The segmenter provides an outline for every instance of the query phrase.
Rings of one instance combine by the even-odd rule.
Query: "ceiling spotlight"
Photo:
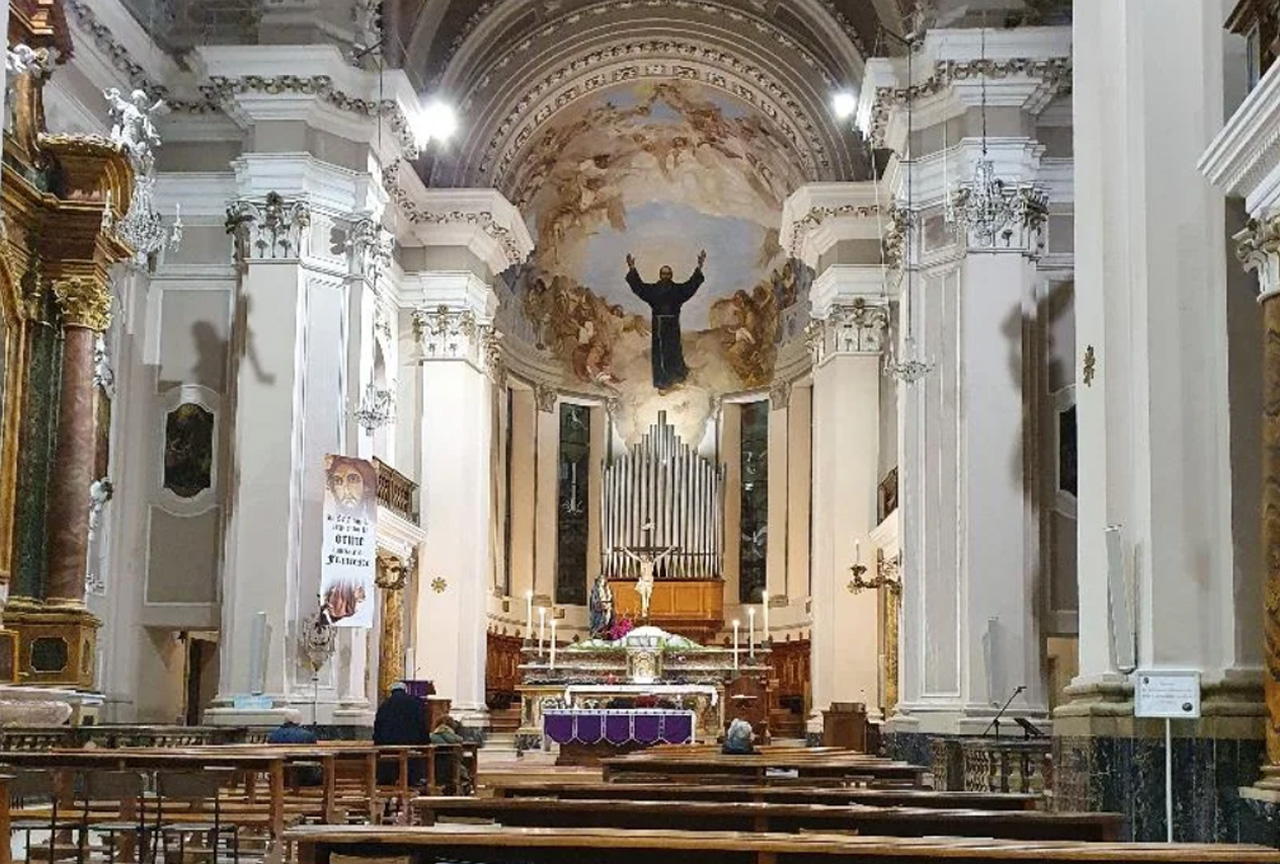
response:
[[[425,144],[431,140],[444,141],[448,139],[457,131],[458,123],[456,115],[452,107],[438,100],[434,100],[422,108],[419,113],[416,132],[421,144]]]
[[[835,94],[832,101],[833,111],[837,119],[844,120],[850,118],[856,112],[858,101],[854,93],[847,91],[842,91]]]

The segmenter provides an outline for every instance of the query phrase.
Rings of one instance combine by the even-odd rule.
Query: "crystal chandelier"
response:
[[[179,205],[175,205],[175,218],[171,227],[167,229],[156,207],[154,198],[155,176],[139,176],[135,184],[129,209],[123,218],[113,224],[109,212],[104,220],[107,228],[112,229],[119,239],[134,249],[138,263],[144,263],[152,256],[167,247],[175,251],[181,243],[183,228]]]
[[[1047,197],[1043,191],[1032,186],[1008,186],[996,176],[994,164],[988,154],[986,99],[985,21],[980,32],[981,98],[980,109],[982,126],[981,155],[975,162],[972,180],[967,184],[961,184],[952,197],[949,187],[945,191],[944,219],[964,231],[968,242],[980,248],[995,248],[999,239],[1007,247],[1022,229],[1041,223],[1047,211]],[[946,156],[944,146],[944,170]]]
[[[352,416],[363,429],[370,434],[391,422],[395,415],[395,407],[394,394],[392,388],[379,388],[371,381],[366,386],[359,406]]]
[[[164,102],[158,100],[153,103],[145,91],[138,89],[125,98],[117,88],[107,88],[104,93],[112,123],[111,140],[126,154],[134,173],[134,183],[129,208],[124,217],[116,222],[109,197],[103,212],[102,227],[134,250],[137,263],[145,265],[151,257],[166,248],[176,249],[181,241],[183,227],[179,210],[175,207],[175,221],[170,230],[166,228],[156,206],[155,150],[162,142],[151,116],[164,110]]]

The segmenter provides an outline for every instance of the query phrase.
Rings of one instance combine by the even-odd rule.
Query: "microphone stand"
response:
[[[985,737],[994,727],[996,739],[1000,737],[999,727],[1001,718],[1009,707],[1014,699],[1026,689],[1025,685],[1021,685],[1016,688],[984,731],[980,737]]]

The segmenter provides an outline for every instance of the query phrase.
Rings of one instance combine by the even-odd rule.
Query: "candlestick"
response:
[[[557,627],[557,621],[553,618],[551,622],[550,659],[549,664],[551,669],[555,668],[557,641],[556,633]]]
[[[533,590],[526,591],[526,621],[525,638],[527,642],[532,639],[532,626]]]
[[[539,656],[543,653],[544,647],[546,616],[546,607],[539,607],[538,649]]]
[[[761,595],[762,617],[762,644],[766,645],[769,644],[769,597],[767,591],[762,591]]]
[[[754,659],[755,637],[755,617],[756,611],[754,607],[748,608],[749,618],[749,658]]]
[[[739,668],[739,637],[740,621],[735,619],[733,622],[733,666],[735,673]]]

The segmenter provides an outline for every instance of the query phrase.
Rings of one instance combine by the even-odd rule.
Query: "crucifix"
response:
[[[656,569],[659,562],[678,549],[675,545],[663,548],[652,545],[653,523],[648,521],[641,530],[645,538],[645,545],[632,547],[619,547],[622,552],[638,564],[640,574],[636,584],[641,601],[641,619],[648,623],[650,605],[654,584]]]

